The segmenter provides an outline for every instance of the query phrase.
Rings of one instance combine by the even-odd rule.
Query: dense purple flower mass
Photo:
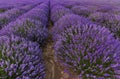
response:
[[[43,3],[37,6],[25,14],[21,16],[21,18],[25,18],[24,17],[33,19],[41,21],[46,28],[46,26],[48,21],[48,17],[49,11],[48,2],[44,2],[46,3]]]
[[[32,78],[37,79],[44,79],[45,75],[45,69],[42,56],[42,53],[40,49],[38,44],[36,43],[31,42],[19,37],[17,37],[13,35],[9,36],[10,37],[6,36],[1,36],[0,39],[0,78],[5,79],[34,79]]]
[[[3,5],[5,6],[1,5],[0,6],[0,13],[1,13],[13,8],[13,6],[11,5],[5,5],[7,6]]]
[[[62,4],[60,5],[62,5],[67,8],[72,8],[72,7],[77,5],[81,5],[82,4],[78,1],[71,1],[73,0],[69,1],[70,2],[63,0],[65,1],[58,2]]]
[[[57,61],[61,63],[64,67],[70,71],[71,71],[77,74],[77,76],[78,74],[80,79],[118,79],[119,76],[120,78],[120,71],[119,66],[120,68],[119,56],[120,50],[119,52],[120,46],[120,42],[117,40],[115,40],[109,30],[103,27],[91,24],[80,24],[78,25],[69,27],[71,28],[66,28],[64,31],[59,34],[59,38],[56,42],[54,47],[55,51],[55,54]]]
[[[69,9],[66,8],[61,5],[55,5],[51,10],[51,20],[54,22],[58,21],[61,17],[67,14],[72,14],[73,12]]]
[[[102,13],[107,12],[105,13],[110,12],[111,12],[115,9],[116,9],[114,6],[110,5],[103,5],[99,6],[100,7],[96,10],[99,12],[104,12]]]
[[[47,3],[43,3],[37,6],[20,17],[15,21],[10,23],[1,30],[0,35],[5,35],[3,34],[7,35],[6,34],[8,35],[13,34],[18,36],[23,37],[28,40],[34,41],[40,43],[38,44],[43,44],[45,40],[48,36],[48,31],[46,27],[48,20],[48,16],[49,12],[47,11],[49,11],[48,7],[48,3],[46,2]]]
[[[4,26],[10,22],[14,20],[19,16],[29,10],[35,6],[36,5],[25,5],[27,6],[17,7],[19,8],[14,8],[5,12],[5,13],[0,14],[0,29]]]
[[[59,39],[57,37],[59,34],[60,33],[64,31],[66,29],[72,27],[70,26],[74,26],[79,25],[79,23],[87,24],[92,23],[92,22],[88,20],[88,19],[81,16],[80,16],[73,14],[70,14],[66,15],[61,18],[55,23],[53,29],[52,27],[52,31],[53,39],[55,40]]]
[[[84,6],[74,6],[73,8],[72,6],[72,11],[76,14],[87,17],[92,13],[95,11],[91,10],[88,8]]]
[[[120,21],[120,1],[116,0],[118,2],[115,3],[111,0],[72,0],[0,0],[0,79],[120,79]]]
[[[115,36],[120,38],[120,16],[118,15],[111,14],[105,13],[98,12],[91,14],[89,17],[90,19],[102,25],[103,26],[104,26],[109,29],[109,30],[115,34]]]
[[[27,18],[21,18],[23,19],[19,19],[5,27],[1,30],[0,35],[7,35],[5,34],[9,35],[12,34],[22,37],[26,38],[28,40],[35,41],[41,44],[42,42],[43,44],[43,41],[47,38],[48,34],[48,30],[44,27],[42,27],[42,23],[39,21]]]

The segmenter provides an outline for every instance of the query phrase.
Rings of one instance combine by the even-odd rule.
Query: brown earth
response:
[[[54,50],[53,49],[54,43],[52,39],[52,35],[49,33],[49,35],[48,39],[46,41],[46,45],[43,49],[45,63],[46,65],[46,75],[45,79],[76,79],[78,78],[71,77],[71,75],[63,71],[65,70],[61,67],[59,65],[56,61],[55,63],[54,54]],[[49,32],[51,31],[52,26],[53,26],[51,22],[49,24],[48,30],[49,28]]]

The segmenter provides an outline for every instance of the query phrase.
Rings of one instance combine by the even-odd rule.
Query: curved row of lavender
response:
[[[51,21],[54,22],[58,21],[61,17],[67,14],[71,14],[74,13],[70,10],[66,8],[59,4],[57,5],[55,5],[51,7]]]
[[[99,23],[99,24],[104,26],[110,30],[110,31],[114,33],[115,37],[120,38],[120,15],[118,15],[107,13],[96,12],[92,14],[88,17],[93,21]]]
[[[5,13],[0,14],[0,29],[12,21],[13,21],[21,15],[26,12],[33,8],[35,8],[33,7],[37,5],[35,4],[31,4],[29,5],[28,5],[20,7],[14,8],[5,12]]]
[[[54,23],[54,27],[52,28],[52,32],[54,43],[55,58],[58,63],[62,66],[69,72],[75,74],[77,77],[77,79],[119,79],[120,77],[120,42],[116,37],[120,38],[119,37],[120,33],[119,32],[119,21],[120,23],[119,16],[120,10],[118,10],[118,7],[111,6],[109,7],[104,4],[90,3],[82,2],[76,1],[78,2],[72,1],[66,2],[66,0],[64,1],[52,0],[50,2],[46,1],[37,6],[21,16],[16,20],[15,21],[10,23],[1,30],[0,31],[0,78],[5,79],[44,79],[45,77],[45,66],[41,49],[41,45],[44,44],[45,39],[48,37],[47,22],[48,24],[48,17],[51,17],[52,22]],[[30,6],[25,6],[25,8],[18,8],[24,12]],[[17,12],[13,12],[10,19],[14,18],[19,15],[12,16],[12,15]],[[19,11],[15,9],[15,11],[18,11],[18,14],[23,14]],[[51,10],[51,15],[49,15],[49,10]]]
[[[92,22],[86,18],[84,17],[73,14],[66,14],[66,15],[62,17],[56,22],[55,21],[54,27],[53,27],[51,32],[53,36],[53,40],[55,41],[59,39],[58,35],[59,37],[59,33],[63,32],[65,30],[63,29],[69,28],[74,25],[75,26],[80,24],[78,23],[87,24],[91,24]],[[61,18],[62,18],[62,19],[61,20]],[[67,22],[66,23],[66,21],[67,21]],[[62,28],[61,29],[61,27],[62,27]]]
[[[89,17],[90,13],[91,14],[95,12],[88,11],[91,9],[86,10],[88,9],[84,8],[86,12],[82,14],[81,15],[82,11],[79,15],[79,11],[76,11],[78,15],[73,14],[74,12],[71,14],[62,14],[67,10],[62,11],[57,13],[51,10],[51,15],[55,14],[54,15],[54,17],[51,16],[51,20],[54,22],[54,26],[52,30],[53,40],[55,41],[54,44],[55,57],[56,61],[60,63],[60,65],[64,67],[68,72],[73,73],[77,75],[77,79],[119,79],[120,77],[120,71],[119,66],[120,68],[120,61],[119,63],[120,57],[120,42],[118,39],[114,38],[114,35],[109,29],[98,23],[93,23],[88,19],[83,16]],[[56,4],[56,2],[52,8],[53,9],[57,7],[55,6],[58,6],[66,8],[61,4]],[[80,7],[74,7],[70,6],[70,7],[73,11],[73,7],[75,9]],[[59,10],[59,8],[57,9],[55,9],[55,11]],[[102,9],[96,11],[100,12]],[[52,20],[56,18],[59,18],[55,20]],[[109,25],[111,24],[109,23],[108,23]],[[85,14],[88,13],[87,15]]]
[[[0,67],[0,78],[5,79],[44,79],[45,77],[45,63],[43,59],[43,54],[41,50],[41,45],[43,41],[47,38],[47,27],[46,27],[48,20],[49,9],[48,4],[50,2],[46,1],[48,2],[43,2],[43,3],[37,6],[26,13],[24,14],[15,21],[10,23],[6,26],[0,30]]]
[[[26,5],[30,5],[32,4],[27,2],[23,2],[19,3],[15,2],[12,4],[8,3],[10,4],[1,3],[1,0],[0,3],[0,13],[3,13],[11,9],[24,6]],[[37,4],[37,2],[33,2],[35,3],[31,3],[34,4]]]
[[[120,16],[120,9],[118,5],[115,5],[107,3],[97,3],[97,1],[92,3],[93,2],[86,2],[82,1],[84,2],[76,1],[68,1],[64,0],[63,2],[56,2],[57,5],[58,3],[69,9],[73,11],[73,13],[77,14],[78,15],[83,16],[88,18],[94,22],[96,22],[96,23],[101,25],[102,26],[106,27],[107,28],[113,33],[115,34],[113,35],[117,38],[120,38],[120,18],[119,20]]]
[[[79,15],[82,16],[88,17],[90,14],[94,12],[95,11],[91,9],[86,7],[87,6],[83,6],[77,5],[79,6],[75,6],[70,9],[74,12],[74,13]]]
[[[79,75],[79,78],[86,79],[90,78],[95,79],[99,79],[103,78],[104,79],[109,78],[116,79],[118,75],[120,78],[119,67],[120,67],[119,56],[120,50],[119,52],[120,46],[120,42],[113,37],[113,36],[108,29],[92,24],[84,24],[79,22],[79,24],[77,25],[69,25],[69,29],[65,24],[62,28],[62,32],[59,32],[57,35],[57,40],[55,43],[55,47],[54,45],[55,54],[57,61],[61,63],[64,67],[74,72]],[[64,20],[65,17],[68,18],[68,17],[64,16],[61,20]],[[64,21],[60,22],[62,24],[64,24]],[[59,26],[55,26],[53,27],[57,27]],[[55,29],[54,29],[55,31],[57,30]],[[63,28],[66,27],[68,28]]]
[[[48,35],[48,31],[46,27],[48,20],[48,13],[49,9],[48,7],[48,3],[43,3],[39,5],[34,8],[20,17],[16,20],[17,21],[12,22],[6,26],[2,29],[1,30],[0,35],[4,35],[5,34],[9,35],[12,34],[23,37],[28,40],[32,41],[37,42],[40,44],[44,44],[43,43],[47,37]]]
[[[44,79],[45,73],[45,69],[43,59],[42,53],[39,47],[39,44],[25,40],[26,39],[16,36],[12,35],[8,36],[5,35],[0,37],[0,52],[1,50],[0,57],[0,78],[3,79],[34,79],[32,78],[39,79]]]
[[[10,5],[11,6],[8,5],[4,6],[6,5],[2,6],[4,5],[0,5],[0,13],[2,13],[6,12],[6,11],[14,8],[14,6]]]
[[[44,3],[37,6],[30,11],[20,17],[21,18],[26,17],[24,18],[29,18],[37,20],[42,22],[43,23],[43,27],[46,27],[46,25],[48,22],[49,13],[48,15],[49,11],[49,2],[44,2]],[[40,8],[40,9],[39,10],[39,8]]]

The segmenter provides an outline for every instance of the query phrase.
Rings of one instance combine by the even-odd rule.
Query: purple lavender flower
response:
[[[8,23],[9,22],[8,18],[10,18],[9,15],[1,15],[0,13],[0,30],[3,26],[3,25]]]
[[[13,8],[13,5],[0,5],[0,12],[4,12]]]
[[[99,12],[103,12],[107,13],[111,12],[116,8],[114,6],[107,4],[109,5],[104,4],[100,6],[99,7],[97,10]]]
[[[120,38],[120,16],[118,15],[110,14],[106,13],[102,13],[99,12],[95,13],[94,13],[89,16],[90,19],[98,23],[103,26],[104,26],[110,30],[110,31],[114,33],[115,37],[116,37]]]
[[[67,8],[71,8],[77,5],[81,5],[81,2],[79,1],[61,1],[61,5],[62,5]],[[84,3],[84,5],[85,5],[85,4]]]
[[[94,11],[84,6],[74,6],[73,8],[72,6],[72,11],[76,14],[87,17],[92,13],[94,12]]]
[[[56,42],[54,47],[56,60],[69,71],[70,71],[77,74],[80,79],[116,79],[120,78],[120,68],[119,70],[120,64],[119,60],[120,54],[120,42],[116,39],[113,36],[108,29],[107,29],[103,27],[92,24],[78,24],[80,25],[72,26],[69,28],[64,29],[64,31],[58,34],[59,39]]]
[[[43,27],[41,22],[39,21],[27,18],[21,18],[23,19],[19,19],[14,22],[11,23],[7,26],[2,29],[0,35],[9,35],[13,34],[18,36],[26,38],[28,40],[35,41],[41,44],[42,42],[43,44],[43,41],[47,38],[48,34],[48,30],[44,27]]]
[[[21,16],[20,18],[23,18],[24,17],[33,19],[38,20],[42,22],[44,26],[46,26],[48,21],[48,15],[49,17],[48,13],[49,15],[49,10],[48,3],[46,2],[44,3],[43,3],[37,6],[30,11]]]
[[[2,15],[4,15],[5,14],[9,16],[11,17],[9,18],[13,18],[12,19],[22,14],[23,13],[24,13],[34,7],[36,5],[32,4],[34,5],[27,5],[15,8],[14,8],[10,10],[9,10]]]
[[[36,5],[28,5],[26,6],[21,7],[17,8],[14,8],[5,12],[5,13],[0,14],[0,29],[6,25],[10,22],[14,20],[23,13],[27,11],[33,7],[34,6]]]
[[[64,30],[73,26],[79,25],[79,23],[88,24],[93,23],[91,21],[86,18],[83,17],[78,15],[73,14],[69,14],[67,15],[66,15],[59,19],[54,25],[54,27],[53,27],[51,32],[53,36],[53,39],[54,41],[58,39],[57,38],[58,34],[64,31]]]
[[[61,17],[67,14],[72,14],[73,12],[71,10],[64,7],[60,5],[55,5],[51,10],[51,20],[54,22],[58,21]]]
[[[38,44],[33,42],[28,41],[20,37],[17,37],[13,35],[7,36],[5,35],[0,37],[0,78],[3,79],[34,79],[32,78],[39,79],[44,79],[45,73],[45,69],[41,51]]]
[[[20,9],[25,11],[25,12],[35,7],[37,4],[29,4],[25,5],[18,7]]]
[[[50,0],[50,9],[51,9],[56,5],[61,4],[56,0]]]

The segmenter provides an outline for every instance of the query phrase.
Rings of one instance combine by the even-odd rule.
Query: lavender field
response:
[[[120,0],[0,0],[0,79],[120,79]]]

